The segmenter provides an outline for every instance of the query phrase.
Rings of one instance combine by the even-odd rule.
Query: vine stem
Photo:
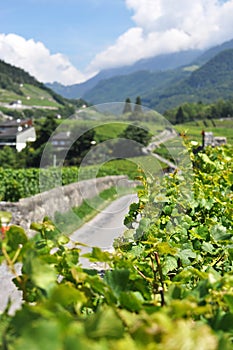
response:
[[[20,252],[21,248],[22,247],[19,247],[13,259],[11,261],[11,259],[7,252],[5,245],[3,243],[2,248],[2,252],[11,271],[14,275],[18,283],[20,283],[22,282],[21,279],[15,269],[15,268],[14,264]]]
[[[164,285],[162,269],[159,255],[157,252],[154,252],[155,261],[156,261],[158,269],[160,282],[161,284],[161,288],[159,288],[159,290],[161,297],[161,306],[164,306],[165,304],[164,289]]]
[[[135,270],[139,273],[139,275],[145,279],[146,280],[150,282],[151,282],[151,279],[143,274],[137,267],[138,266],[134,265]]]

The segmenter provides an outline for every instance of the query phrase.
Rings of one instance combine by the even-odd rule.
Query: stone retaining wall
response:
[[[134,187],[135,183],[127,178],[127,176],[109,176],[105,177],[86,180],[53,189],[49,191],[38,194],[29,198],[24,198],[15,203],[9,202],[0,202],[0,210],[12,212],[12,219],[11,223],[22,226],[28,231],[31,223],[34,222],[41,222],[45,216],[49,216],[53,220],[55,212],[59,212],[63,213],[67,211],[71,208],[80,205],[83,200],[92,198],[104,190],[114,186],[117,190],[118,187]]]

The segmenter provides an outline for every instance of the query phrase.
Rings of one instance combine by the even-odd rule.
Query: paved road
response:
[[[137,201],[137,194],[129,194],[118,199],[111,203],[105,210],[101,212],[94,218],[75,232],[70,236],[71,240],[86,244],[91,247],[98,247],[104,250],[111,250],[114,239],[120,236],[126,229],[123,223],[125,215],[128,213],[129,207],[131,203]],[[81,262],[84,267],[89,267],[90,265],[87,259],[82,258]],[[82,253],[87,253],[85,252],[91,251],[91,248],[86,248],[82,247]]]
[[[124,217],[127,213],[131,203],[137,201],[137,196],[131,194],[120,198],[110,204],[104,211],[99,213],[96,217],[76,231],[70,238],[75,241],[85,243],[91,246],[95,246],[109,250],[112,248],[112,244],[115,238],[122,234],[126,228],[123,224]],[[9,298],[11,299],[12,303],[9,313],[13,314],[21,305],[21,292],[17,290],[12,280],[12,275],[5,264],[1,264],[0,267],[0,274],[1,278],[0,283],[0,313],[5,309]],[[81,262],[84,267],[92,267],[87,259],[81,258]],[[83,253],[91,250],[91,248],[83,248]],[[17,265],[16,268],[19,273],[20,270],[20,265]]]
[[[12,314],[20,307],[21,303],[22,292],[16,289],[15,285],[12,281],[12,275],[8,268],[5,264],[1,264],[3,265],[0,265],[0,274],[1,278],[0,285],[0,314],[6,308],[9,298],[12,302],[12,304],[10,308],[9,313]],[[20,266],[18,263],[15,270],[19,273],[20,271]]]

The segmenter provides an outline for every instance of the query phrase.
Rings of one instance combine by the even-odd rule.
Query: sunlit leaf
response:
[[[141,294],[137,292],[133,292],[129,291],[130,292],[121,292],[120,295],[119,300],[122,307],[130,311],[134,312],[138,312],[142,307],[143,298],[142,298]]]
[[[114,269],[116,270],[110,270],[106,271],[104,278],[104,280],[110,287],[113,291],[116,296],[119,296],[121,292],[126,291],[128,287],[129,277],[130,274],[128,270],[124,269],[118,269],[120,270]]]
[[[124,332],[124,328],[122,322],[117,316],[115,312],[112,308],[108,307],[107,307],[102,310],[99,310],[86,321],[85,325],[87,336],[91,338],[96,339],[103,337],[109,338],[118,339],[122,337]]]
[[[12,250],[17,250],[19,246],[20,245],[24,245],[28,240],[27,236],[24,229],[22,227],[18,226],[12,225],[8,231],[6,231],[6,240],[8,247]]]
[[[165,261],[165,262],[162,267],[163,273],[164,274],[166,275],[169,271],[172,271],[177,268],[177,262],[176,258],[172,256],[168,256]]]

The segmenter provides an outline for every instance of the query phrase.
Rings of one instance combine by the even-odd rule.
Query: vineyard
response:
[[[57,186],[65,185],[83,180],[111,175],[127,175],[133,180],[138,174],[138,167],[137,163],[141,161],[136,159],[134,161],[126,160],[114,160],[100,166],[87,166],[82,168],[81,175],[78,167],[62,167],[43,169],[34,168],[24,169],[15,169],[5,168],[7,169],[0,168],[0,201],[8,201],[15,202],[22,198],[30,197],[43,191],[49,190]]]
[[[115,241],[115,252],[111,253],[95,248],[87,255],[91,262],[101,263],[105,266],[103,271],[83,269],[79,262],[80,246],[78,242],[73,248],[66,244],[70,241],[65,232],[58,232],[52,223],[45,218],[44,223],[35,223],[31,226],[37,233],[35,237],[29,240],[21,227],[12,226],[1,243],[1,261],[5,260],[15,276],[14,282],[23,294],[24,305],[12,317],[7,310],[0,316],[0,349],[15,350],[29,349],[34,350],[46,349],[55,350],[126,350],[231,350],[233,346],[233,227],[233,179],[232,146],[212,148],[196,153],[189,144],[187,150],[191,159],[190,167],[166,176],[157,181],[142,176],[141,180],[144,185],[138,194],[139,202],[131,205],[124,222],[128,228],[124,235]],[[22,263],[22,273],[17,276],[14,266],[16,262]]]

